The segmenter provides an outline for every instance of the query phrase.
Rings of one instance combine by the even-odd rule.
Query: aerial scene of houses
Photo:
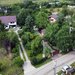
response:
[[[0,75],[75,75],[75,0],[0,0]]]

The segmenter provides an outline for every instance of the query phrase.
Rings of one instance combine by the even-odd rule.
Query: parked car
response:
[[[67,74],[69,75],[73,73],[75,73],[75,68],[71,68],[67,70]]]
[[[62,67],[62,72],[66,72],[67,70],[71,68],[71,67],[72,66],[66,65]]]

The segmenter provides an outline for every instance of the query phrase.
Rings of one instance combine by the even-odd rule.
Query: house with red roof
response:
[[[17,23],[16,16],[0,16],[0,20],[4,25],[5,29],[9,29],[11,27],[17,27]]]

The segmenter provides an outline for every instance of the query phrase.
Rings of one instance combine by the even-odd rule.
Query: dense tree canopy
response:
[[[41,41],[42,41],[41,37],[37,36],[36,37],[33,41],[32,39],[31,46],[31,50],[32,50],[34,55],[36,55],[41,52],[42,52],[42,45]]]
[[[38,28],[45,28],[48,24],[49,23],[48,20],[48,16],[45,12],[41,11],[35,16],[35,20]]]
[[[26,9],[22,8],[19,13],[17,17],[19,27],[20,26],[24,26],[25,22],[25,18],[26,19],[28,15],[32,13],[32,10],[28,9]]]
[[[34,30],[33,29],[34,24],[35,25],[34,21],[35,22],[32,16],[30,15],[29,14],[25,20],[25,27],[30,31]]]
[[[30,0],[24,0],[24,4],[23,2],[24,6],[24,8],[27,8],[35,10],[39,8],[37,7],[39,7],[37,3],[34,3]]]
[[[52,24],[54,25],[49,25],[46,27],[45,38],[45,39],[51,43],[52,45],[56,45],[56,41],[55,34],[58,32],[59,28],[58,24]]]
[[[68,23],[64,23],[62,27],[60,27],[57,25],[53,25],[49,26],[46,28],[46,32],[45,39],[46,39],[50,42],[49,43],[55,46],[61,50],[61,51],[66,53],[67,52],[73,49],[74,47],[75,49],[75,44],[74,46],[75,42],[75,38],[74,33],[75,35],[75,30],[72,30],[70,34],[70,25],[69,27]]]

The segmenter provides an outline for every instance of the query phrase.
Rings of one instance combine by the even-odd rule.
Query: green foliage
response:
[[[31,10],[22,8],[19,13],[17,17],[18,23],[21,27],[22,26],[25,24],[25,20],[28,15],[32,12]]]
[[[58,20],[57,21],[60,26],[62,26],[64,22],[64,14],[60,13],[58,16]]]
[[[14,52],[14,50],[12,50],[13,48],[15,48],[17,44],[18,45],[19,44],[19,41],[17,36],[16,33],[13,32],[0,32],[0,46],[5,48],[8,54],[8,45],[11,49],[10,49],[10,52]],[[16,49],[15,49],[16,50]],[[12,50],[12,51],[11,50]],[[15,52],[16,52],[16,51]]]
[[[25,20],[25,27],[26,27],[28,31],[33,31],[33,27],[35,23],[34,24],[34,20],[32,16],[30,15],[29,14]]]
[[[5,30],[4,26],[1,22],[0,20],[0,32],[3,32]]]
[[[19,44],[18,36],[16,34],[16,32],[15,34],[12,30],[12,32],[9,32],[7,33],[8,39],[16,45],[17,44]],[[13,34],[13,35],[12,36],[12,34]]]
[[[19,55],[17,58],[16,56],[13,60],[13,64],[19,66],[17,67],[22,67],[23,63],[23,59],[22,61]]]
[[[31,60],[31,63],[34,65],[38,63],[38,59],[35,57],[34,56]]]
[[[40,59],[36,57],[40,54],[38,53],[42,53],[42,43],[41,42],[42,40],[40,36],[36,34],[29,32],[24,32],[24,33],[21,38],[22,38],[24,45],[27,51],[28,55],[30,58],[33,65],[40,63],[39,62],[42,58],[41,56]]]
[[[7,40],[7,35],[6,34],[8,33],[4,32],[0,32],[0,47],[3,47],[3,43],[6,38]]]
[[[23,3],[23,0],[0,0],[0,5],[11,5],[21,3]]]
[[[75,63],[74,61],[71,65],[71,66],[75,68]]]
[[[16,45],[17,46],[12,49],[12,53],[17,54],[16,56],[19,55],[19,47],[20,46]]]
[[[4,75],[21,75],[19,74],[23,75],[22,72],[23,74],[22,68],[14,66],[10,66],[12,67],[7,69],[9,70],[5,72],[7,73],[3,74]]]
[[[69,32],[70,27],[67,23],[63,23],[63,25],[61,26],[57,25],[59,24],[51,25],[50,25],[46,28],[45,39],[49,41],[50,44],[52,44],[52,46],[55,46],[59,48],[63,53],[68,53],[66,52],[73,50],[71,49],[75,48],[75,44],[74,46],[75,42],[75,37],[74,39],[75,35],[74,37],[75,31],[71,30],[73,31],[70,33]]]
[[[33,4],[32,1],[26,0],[24,0],[24,7],[27,8]]]
[[[17,66],[19,65],[13,64],[13,59],[12,61],[7,57],[3,54],[1,55],[3,55],[1,59],[0,57],[0,73],[3,75],[17,75],[15,74],[20,75],[21,74],[22,75],[23,72],[22,67],[23,66],[19,67]]]
[[[17,15],[20,11],[21,8],[20,5],[14,4],[15,5],[11,5],[11,12],[9,9],[10,13],[11,14],[16,14]]]
[[[30,37],[31,33],[29,32],[25,32],[21,37],[23,41],[24,45],[25,44],[32,39]]]
[[[56,35],[57,41],[57,45],[59,49],[60,47],[60,49],[65,51],[66,53],[67,51],[67,50],[70,44],[70,39],[71,39],[69,35],[69,26],[64,25],[62,28],[63,29],[60,29]]]
[[[0,58],[0,73],[3,72],[7,69],[7,67],[9,67],[9,63],[11,62],[4,56],[4,54],[2,54],[2,57],[0,56],[1,58]],[[1,52],[1,51],[0,51]],[[1,54],[0,55],[1,55]]]
[[[33,50],[33,54],[37,55],[37,54],[41,52],[42,51],[41,47],[42,49],[41,40],[42,40],[38,35],[31,43],[31,50]]]
[[[4,70],[5,69],[5,65],[4,67],[3,63],[0,62],[0,72]]]
[[[65,15],[64,16],[68,15],[69,11],[66,5],[65,4],[62,8],[62,9],[61,13]]]
[[[59,28],[58,24],[54,24],[52,25],[48,25],[46,28],[45,36],[44,36],[47,41],[49,41],[49,43],[53,44],[51,45],[56,45],[56,41],[55,34],[58,32]]]
[[[31,62],[33,65],[37,65],[42,63],[46,61],[47,59],[48,58],[44,58],[38,57],[40,58],[34,57],[31,58]]]
[[[28,0],[24,0],[24,4],[23,2],[24,6],[24,8],[27,8],[35,10],[38,9],[38,5],[37,4],[32,2],[33,1]]]
[[[49,23],[48,20],[48,16],[45,12],[41,11],[35,16],[35,20],[38,28],[45,28],[48,24]]]

